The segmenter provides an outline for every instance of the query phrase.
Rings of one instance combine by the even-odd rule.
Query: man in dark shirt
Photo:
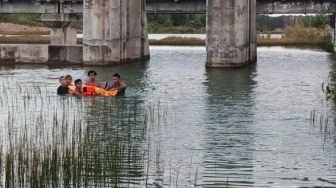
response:
[[[69,92],[68,85],[67,87],[67,82],[64,76],[61,76],[59,79],[59,81],[61,85],[62,86],[59,86],[57,90],[57,94],[63,96],[67,95]]]
[[[110,90],[118,90],[118,92],[117,96],[123,96],[125,95],[127,86],[125,82],[120,81],[121,76],[117,73],[113,75],[112,80],[112,85],[107,85],[105,89],[109,91]]]

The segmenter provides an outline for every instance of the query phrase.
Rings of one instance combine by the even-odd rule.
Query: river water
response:
[[[206,34],[149,34],[148,37],[151,40],[161,40],[169,37],[173,37],[190,38],[196,38],[204,40],[206,39]],[[258,34],[258,37],[268,39],[281,39],[283,38],[283,34]],[[78,35],[79,39],[81,37],[82,39],[82,35]]]
[[[196,38],[204,40],[206,39],[206,34],[149,34],[148,37],[151,40],[161,40],[169,37],[173,37],[190,38]],[[281,34],[258,34],[258,37],[265,38],[275,39],[279,39],[283,38],[283,35]],[[0,34],[0,37],[4,36],[6,37],[21,36],[23,35],[6,35]],[[83,38],[83,34],[77,34],[77,38],[81,39]],[[46,37],[50,36],[48,35],[42,35],[40,36]]]
[[[295,187],[336,186],[336,155],[333,141],[325,136],[319,125],[312,125],[310,118],[313,110],[318,114],[329,113],[333,108],[333,102],[326,99],[321,90],[321,84],[327,79],[329,72],[335,70],[330,54],[318,50],[275,47],[266,47],[258,48],[258,64],[239,69],[205,69],[206,56],[204,47],[157,47],[151,46],[151,61],[135,63],[112,67],[71,67],[63,68],[40,66],[2,66],[0,70],[2,87],[1,110],[1,129],[4,133],[10,123],[20,131],[20,126],[31,126],[38,132],[45,129],[49,130],[56,121],[60,123],[51,130],[62,124],[72,124],[61,130],[63,136],[69,134],[63,131],[79,125],[84,133],[80,138],[84,144],[83,154],[76,157],[82,158],[86,166],[84,173],[86,185],[126,187],[210,187]],[[119,72],[128,85],[127,96],[123,98],[64,98],[56,96],[57,78],[61,75],[70,74],[77,78],[86,78],[86,72],[90,69],[96,69],[100,81],[110,80],[113,73]],[[55,136],[49,133],[44,139],[53,141]],[[63,140],[56,145],[66,145],[70,143]],[[40,97],[34,98],[34,91]]]

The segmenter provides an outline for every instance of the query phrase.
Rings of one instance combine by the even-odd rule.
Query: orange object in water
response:
[[[93,86],[83,86],[82,90],[83,88],[83,93],[80,95],[85,96],[91,96],[95,94],[96,88]]]
[[[99,96],[112,97],[117,96],[118,92],[118,90],[113,90],[107,91],[103,89],[97,87],[91,86],[89,86],[83,85],[83,93],[80,95],[84,96],[101,95]],[[76,88],[75,86],[68,86],[69,90],[69,94],[73,94],[75,92]]]
[[[99,88],[95,88],[95,91],[97,95],[108,97],[112,97],[117,96],[118,92],[118,90],[113,90],[107,91],[103,89]]]

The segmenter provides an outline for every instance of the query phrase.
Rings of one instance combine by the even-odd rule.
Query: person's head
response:
[[[112,78],[112,82],[115,83],[119,83],[121,76],[117,73],[115,73]]]
[[[90,81],[95,81],[97,76],[97,72],[93,70],[90,70],[88,73],[88,75],[90,79]]]
[[[63,86],[67,86],[67,84],[66,80],[64,76],[61,76],[59,79],[60,84]]]
[[[65,78],[67,85],[71,85],[72,84],[72,80],[73,80],[71,75],[66,75]]]
[[[77,79],[76,81],[75,79],[75,85],[76,89],[81,89],[82,87],[82,80],[81,79]]]

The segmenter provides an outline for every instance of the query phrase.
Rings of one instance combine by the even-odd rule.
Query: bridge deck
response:
[[[83,10],[83,0],[0,0],[0,13],[65,13],[82,14]],[[335,3],[336,5],[336,0],[257,0],[257,14],[300,14],[323,13],[336,13]],[[202,14],[206,13],[206,0],[147,0],[147,13],[197,13]]]

